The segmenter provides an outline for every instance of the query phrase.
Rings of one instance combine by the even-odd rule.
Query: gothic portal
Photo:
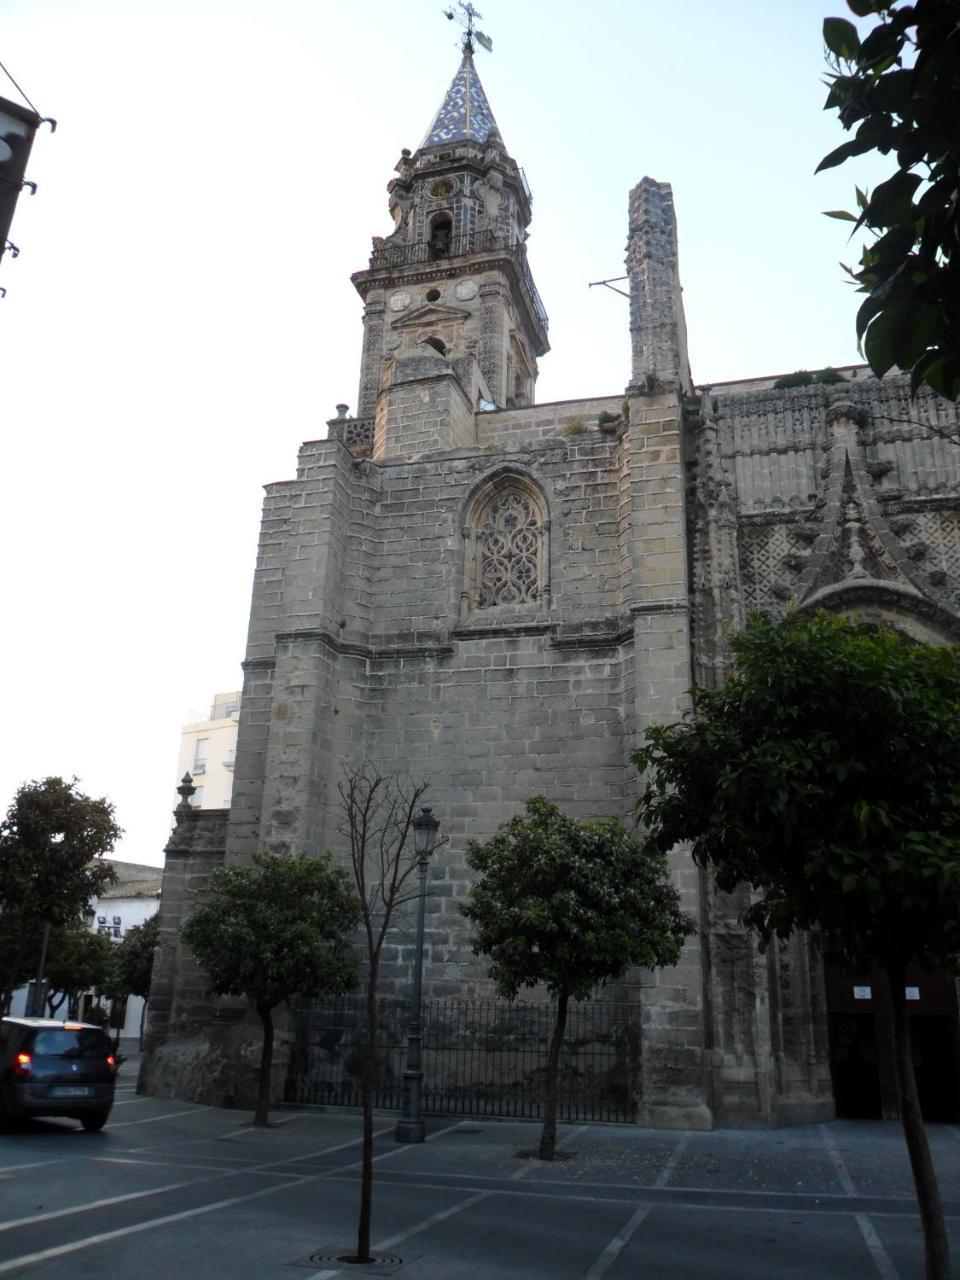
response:
[[[845,368],[836,380],[776,390],[771,378],[695,388],[688,365],[671,187],[646,177],[630,192],[628,255],[632,365],[627,386],[599,399],[535,404],[538,361],[548,350],[548,320],[526,260],[531,191],[499,132],[467,44],[458,71],[419,149],[402,153],[389,186],[390,235],[374,238],[369,264],[352,276],[365,308],[357,415],[334,418],[326,438],[302,445],[295,480],[268,485],[251,609],[233,800],[228,814],[182,808],[168,851],[143,1083],[148,1090],[217,1102],[250,1091],[255,1050],[238,1008],[212,1001],[175,931],[219,862],[245,862],[257,851],[338,850],[336,787],[343,761],[373,760],[392,770],[416,762],[449,838],[432,866],[425,991],[438,997],[489,998],[492,990],[456,907],[469,881],[463,851],[540,792],[576,816],[631,815],[636,777],[629,758],[646,726],[682,715],[691,683],[722,680],[728,661],[727,638],[751,609],[830,607],[945,643],[960,636],[960,452],[926,427],[957,430],[957,408],[928,394],[911,401],[907,379]],[[631,973],[608,997],[630,1011],[632,1116],[642,1124],[687,1128],[818,1119],[833,1115],[827,999],[820,969],[801,937],[762,957],[737,924],[741,901],[718,893],[680,848],[672,872],[700,928],[674,970]],[[384,971],[388,990],[406,991],[409,962],[399,951]]]

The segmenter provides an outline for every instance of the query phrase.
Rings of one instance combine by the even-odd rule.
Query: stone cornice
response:
[[[599,621],[565,625],[554,619],[542,618],[459,625],[446,635],[420,641],[395,640],[368,644],[339,638],[326,628],[299,628],[278,632],[275,638],[278,645],[318,642],[337,654],[369,661],[391,661],[414,657],[433,658],[453,656],[456,650],[452,640],[462,641],[515,638],[542,635],[549,636],[549,647],[558,650],[583,650],[618,647],[633,641],[633,628],[628,618]],[[687,607],[682,601],[668,601],[637,605],[630,614],[684,611]],[[243,663],[244,669],[274,669],[276,658],[255,658]]]
[[[692,603],[687,599],[676,598],[671,600],[641,602],[631,605],[629,611],[631,617],[639,616],[648,614],[689,612]]]
[[[325,628],[299,628],[276,633],[276,644],[289,643],[294,644],[317,641],[340,655],[357,657],[366,660],[387,660],[418,656],[448,656],[453,654],[454,648],[449,642],[438,638],[415,642],[399,642],[376,645],[341,639]]]

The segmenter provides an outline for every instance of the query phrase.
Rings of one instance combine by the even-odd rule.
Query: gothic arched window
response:
[[[522,476],[509,475],[497,478],[484,487],[474,501],[464,530],[466,541],[466,581],[463,601],[468,611],[520,606],[539,610],[549,606],[549,568],[548,545],[549,523],[542,494]]]

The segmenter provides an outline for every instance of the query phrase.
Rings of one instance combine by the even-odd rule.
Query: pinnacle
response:
[[[473,62],[469,44],[464,50],[460,66],[421,145],[422,149],[463,141],[474,141],[484,145],[492,131],[497,128],[495,119]]]

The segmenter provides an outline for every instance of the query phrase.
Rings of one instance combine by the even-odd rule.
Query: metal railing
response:
[[[507,253],[518,262],[536,314],[545,331],[549,328],[549,319],[533,280],[528,263],[526,249],[522,243],[506,244],[490,230],[461,233],[444,243],[428,241],[411,244],[392,244],[385,241],[375,247],[370,259],[370,269],[388,269],[424,263],[445,261],[474,253],[499,251]]]
[[[423,1002],[423,1106],[433,1114],[535,1118],[541,1115],[541,1087],[556,1010],[552,1004],[434,999]],[[560,1065],[559,1114],[563,1120],[635,1122],[640,1073],[640,1006],[597,1001],[571,1003]],[[365,1041],[365,1000],[360,997],[300,1000],[294,1007],[295,1044],[286,1086],[286,1100],[296,1104],[359,1106]],[[376,1051],[375,1106],[394,1110],[401,1106],[408,1014],[407,1001],[382,997]]]

